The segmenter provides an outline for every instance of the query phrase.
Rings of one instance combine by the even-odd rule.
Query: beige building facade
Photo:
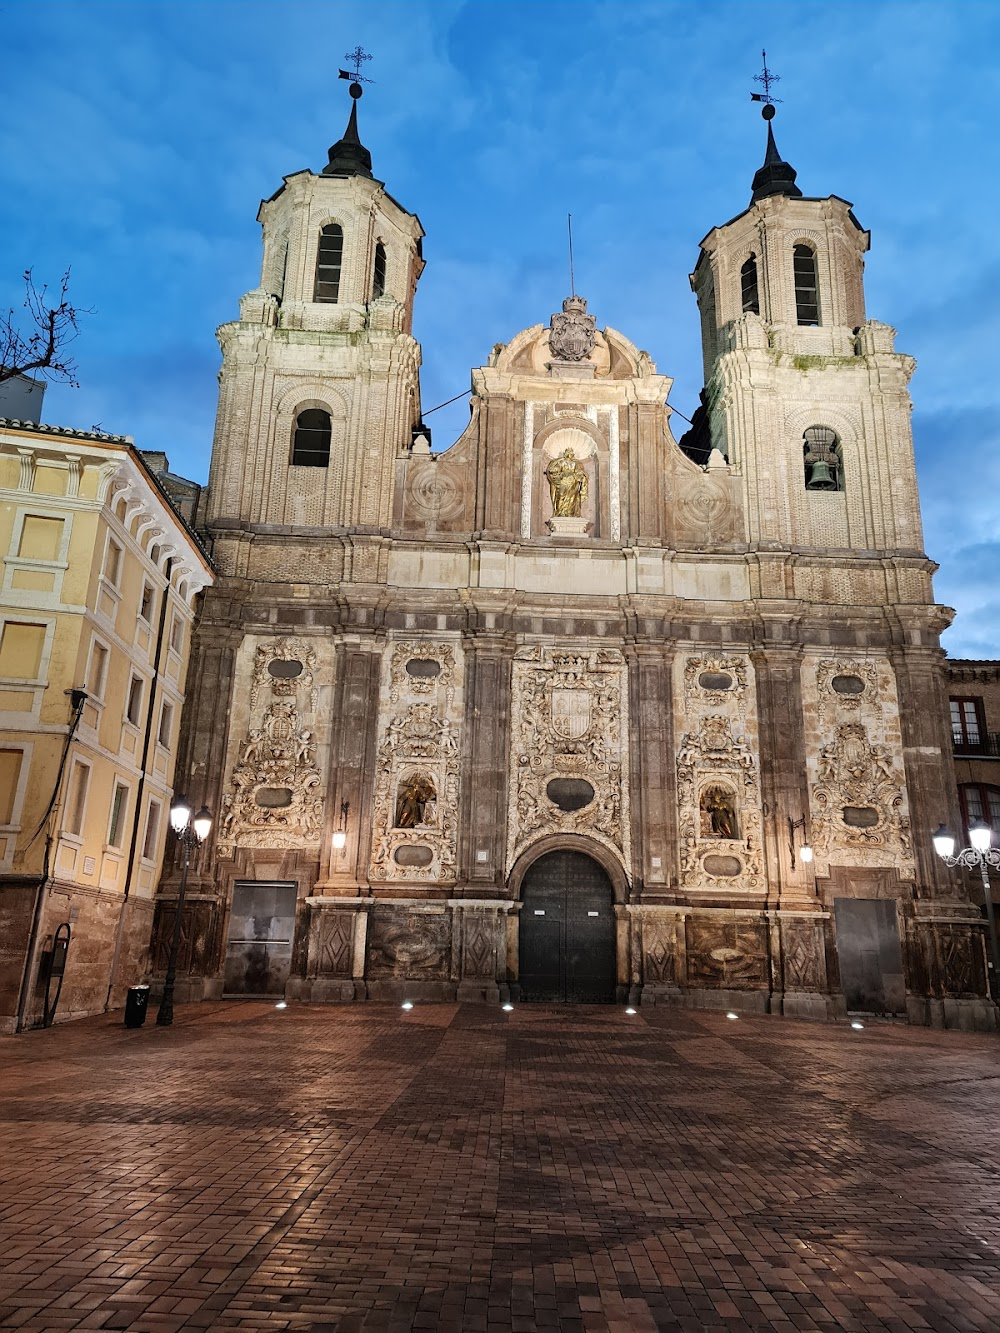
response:
[[[0,546],[4,576],[0,594],[0,1030],[9,1031],[44,1022],[47,1007],[60,1020],[103,1011],[146,975],[154,890],[161,871],[196,595],[212,579],[210,562],[194,535],[185,527],[131,441],[123,437],[0,420]]]
[[[803,197],[771,134],[748,208],[702,241],[691,282],[701,311],[706,386],[693,429],[675,438],[667,377],[622,332],[601,327],[574,293],[555,314],[496,347],[472,376],[471,421],[459,441],[435,455],[420,415],[420,349],[410,333],[423,229],[376,178],[357,133],[356,108],[324,171],[296,173],[260,209],[265,248],[261,282],[219,334],[224,363],[204,526],[221,578],[204,596],[182,742],[183,785],[219,815],[190,885],[178,995],[269,994],[306,1000],[421,999],[622,1000],[834,1017],[856,1008],[952,1026],[992,1026],[981,917],[933,854],[930,831],[957,815],[939,636],[951,614],[935,603],[921,529],[910,427],[911,358],[894,350],[894,330],[865,316],[862,268],[869,238],[840,197]],[[162,882],[154,951],[162,971],[176,898],[176,875]]]

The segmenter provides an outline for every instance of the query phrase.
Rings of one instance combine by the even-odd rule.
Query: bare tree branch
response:
[[[50,297],[47,285],[36,287],[30,268],[23,275],[26,290],[22,308],[28,313],[16,321],[14,308],[0,319],[0,382],[22,375],[39,372],[50,379],[65,381],[77,388],[76,365],[66,350],[78,333],[78,317],[91,312],[75,307],[68,298],[70,271],[66,271],[61,280],[57,300]]]

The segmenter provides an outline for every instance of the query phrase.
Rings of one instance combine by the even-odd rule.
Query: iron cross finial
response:
[[[780,77],[772,72],[766,64],[766,50],[762,50],[763,69],[761,73],[754,76],[754,81],[760,83],[763,87],[763,93],[751,93],[751,100],[763,103],[768,106],[773,106],[781,100],[772,96],[771,87],[780,81]]]
[[[374,81],[361,75],[360,71],[364,63],[372,59],[371,55],[365,52],[359,44],[353,51],[345,54],[345,60],[354,67],[350,70],[339,70],[339,77],[351,80],[353,84],[368,83],[373,83]]]

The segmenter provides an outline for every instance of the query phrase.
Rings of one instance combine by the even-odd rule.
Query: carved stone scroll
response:
[[[370,871],[373,880],[450,884],[455,882],[460,775],[458,690],[460,670],[454,645],[414,639],[394,643],[388,659],[374,793],[374,835]]]
[[[628,709],[627,668],[623,655],[615,649],[565,650],[535,646],[519,650],[514,660],[512,695],[512,740],[509,790],[507,871],[524,849],[544,835],[562,832],[584,833],[612,850],[629,872],[630,842],[628,803]],[[562,809],[546,791],[553,779],[582,779],[594,789],[594,798],[578,809]]]

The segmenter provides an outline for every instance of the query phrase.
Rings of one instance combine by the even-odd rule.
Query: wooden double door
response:
[[[546,1002],[609,1003],[616,999],[616,935],[613,888],[605,871],[594,859],[582,853],[566,850],[545,854],[530,867],[523,882],[519,932],[519,988],[522,1001]]]

